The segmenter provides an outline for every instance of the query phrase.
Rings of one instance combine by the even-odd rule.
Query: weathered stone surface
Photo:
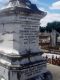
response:
[[[28,0],[10,0],[10,5],[1,10],[0,15],[0,70],[1,68],[0,76],[2,77],[1,80],[3,79],[8,80],[25,80],[29,79],[28,80],[32,78],[33,76],[33,78],[41,76],[41,75],[47,71],[46,68],[46,60],[41,57],[42,53],[43,54],[39,48],[39,39],[38,35],[40,23],[41,18],[43,18],[46,14],[44,12],[37,10],[39,9],[35,6],[37,5],[31,4],[32,3]],[[25,1],[29,1],[30,7],[25,3]],[[18,1],[23,1],[22,3]],[[41,80],[41,77],[40,78]]]

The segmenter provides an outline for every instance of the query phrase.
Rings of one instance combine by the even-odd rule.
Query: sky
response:
[[[39,9],[43,11],[47,12],[47,14],[41,21],[41,26],[44,27],[48,24],[47,23],[55,21],[60,21],[60,0],[29,0],[33,3],[36,4]],[[10,0],[0,0],[0,8],[8,2]]]
[[[56,21],[60,21],[60,0],[30,0],[34,3],[35,3],[40,10],[47,12],[46,18],[45,16],[41,21],[41,26],[44,27],[48,24],[46,23],[50,23]]]

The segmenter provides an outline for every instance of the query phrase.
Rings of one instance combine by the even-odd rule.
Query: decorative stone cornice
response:
[[[29,0],[9,0],[9,4],[5,7],[1,9],[0,14],[1,16],[4,15],[17,14],[24,13],[25,15],[34,14],[42,15],[42,17],[46,16],[47,13],[42,11],[38,9],[36,5],[31,3]]]

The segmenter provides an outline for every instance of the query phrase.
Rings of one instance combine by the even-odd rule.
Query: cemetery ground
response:
[[[48,63],[47,66],[48,70],[51,71],[51,72],[53,76],[53,80],[60,80],[60,66],[53,65]]]

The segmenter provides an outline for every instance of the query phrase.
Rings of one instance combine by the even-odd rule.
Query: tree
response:
[[[53,23],[48,23],[46,27],[46,30],[50,32],[53,30],[55,30],[59,32],[60,32],[60,22],[51,22]]]
[[[46,27],[40,27],[40,32],[45,32],[46,31]]]

